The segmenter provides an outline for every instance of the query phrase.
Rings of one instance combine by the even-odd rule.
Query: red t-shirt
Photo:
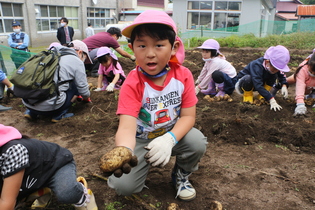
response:
[[[121,89],[119,97],[118,108],[116,114],[121,114],[133,116],[137,118],[137,137],[148,139],[152,139],[163,134],[172,129],[172,128],[177,121],[180,114],[181,108],[188,108],[196,105],[198,100],[195,93],[193,76],[190,70],[185,67],[175,64],[170,64],[171,69],[168,73],[163,86],[159,86],[155,84],[136,68],[129,73]]]
[[[86,38],[82,40],[87,46],[89,51],[90,51],[96,48],[104,47],[104,46],[115,49],[119,47],[121,47],[120,46],[117,40],[112,37],[110,33],[106,32],[100,32],[92,36]]]

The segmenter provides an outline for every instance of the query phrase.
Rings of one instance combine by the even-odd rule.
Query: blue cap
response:
[[[12,23],[12,27],[17,26],[21,26],[20,22],[17,21],[13,21]]]

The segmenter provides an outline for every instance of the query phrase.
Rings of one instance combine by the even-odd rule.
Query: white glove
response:
[[[296,106],[295,111],[293,115],[294,116],[301,115],[305,115],[307,111],[307,109],[304,103],[298,103]]]
[[[97,88],[93,90],[96,92],[98,92],[102,90],[101,88]]]
[[[130,60],[135,61],[136,59],[137,58],[133,55],[131,55]]]
[[[287,99],[288,97],[288,90],[286,85],[284,85],[281,89],[281,94],[282,94],[284,99]]]
[[[198,79],[195,81],[195,85],[198,85],[200,82]]]
[[[278,111],[276,110],[280,110],[279,111],[283,108],[279,105],[278,104],[274,98],[271,98],[269,102],[270,102],[270,107],[271,105],[270,110]]]
[[[14,85],[12,83],[11,87],[8,87],[8,90],[9,88],[12,92],[14,89]]]
[[[145,156],[145,157],[149,163],[150,162],[152,166],[159,166],[163,167],[169,162],[172,150],[172,148],[176,145],[177,141],[176,142],[175,136],[173,136],[171,132],[168,132],[163,135],[156,138],[149,143],[149,144],[144,148],[149,150]]]
[[[107,86],[106,90],[109,92],[113,92],[115,84],[114,83],[111,83]]]
[[[196,85],[195,90],[195,94],[197,95],[200,91],[201,90],[198,85],[197,87]]]

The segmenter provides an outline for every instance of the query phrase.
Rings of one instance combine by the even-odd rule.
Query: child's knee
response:
[[[132,195],[132,194],[137,192],[137,185],[136,187],[135,182],[131,181],[127,184],[124,182],[119,180],[119,178],[116,178],[112,176],[108,178],[108,186],[113,189],[115,190],[118,195],[128,196]]]

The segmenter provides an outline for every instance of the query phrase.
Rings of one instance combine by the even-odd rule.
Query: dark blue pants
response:
[[[64,103],[59,109],[51,111],[40,111],[29,109],[32,116],[33,115],[38,115],[51,116],[53,117],[58,116],[62,114],[65,114],[72,105],[72,103],[71,101],[74,95],[79,95],[77,88],[74,82],[71,82],[70,87],[66,92],[66,99]]]

